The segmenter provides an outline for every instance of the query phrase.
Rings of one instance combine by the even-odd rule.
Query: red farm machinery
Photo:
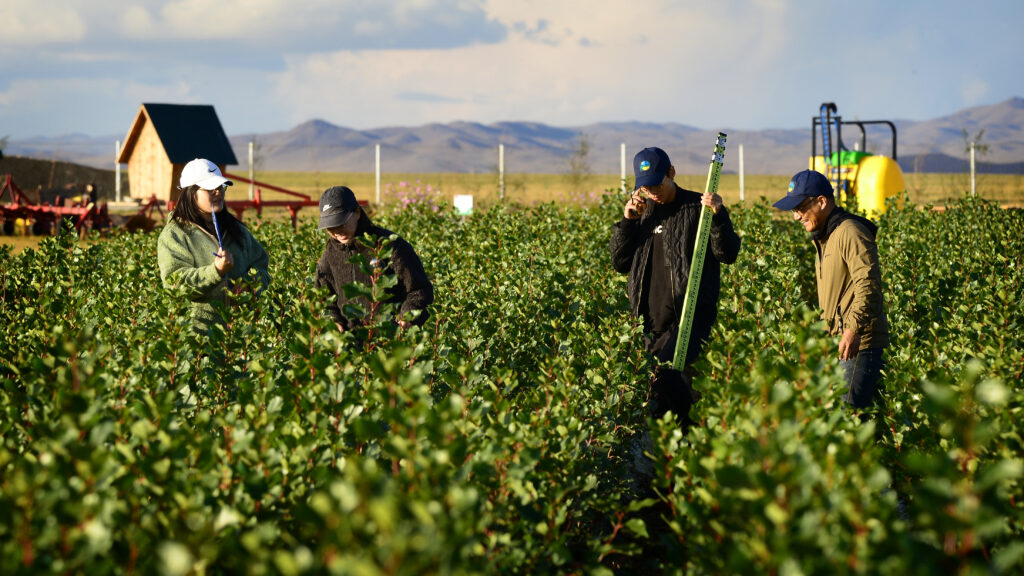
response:
[[[53,202],[34,202],[14,183],[12,175],[6,174],[0,187],[0,224],[4,234],[53,234],[59,231],[60,223],[68,220],[81,234],[92,228],[99,229],[109,228],[111,223],[106,202],[99,203],[88,193],[66,197],[57,195]]]
[[[131,232],[152,230],[156,223],[153,217],[153,211],[159,211],[161,218],[175,207],[175,201],[161,202],[155,197],[140,203],[136,212],[112,218],[106,202],[98,202],[88,194],[63,197],[59,195],[51,202],[35,202],[18,187],[9,173],[4,176],[0,188],[0,225],[4,234],[35,235],[55,234],[60,231],[61,222],[67,221],[83,236],[90,230],[105,231],[119,226]],[[318,202],[307,195],[226,172],[224,176],[235,182],[250,183],[254,185],[253,198],[246,200],[227,200],[224,205],[240,219],[247,210],[253,209],[261,216],[264,208],[284,208],[288,213],[293,227],[297,226],[298,211],[307,206],[318,206]],[[287,198],[281,199],[264,199],[263,189],[270,190]]]

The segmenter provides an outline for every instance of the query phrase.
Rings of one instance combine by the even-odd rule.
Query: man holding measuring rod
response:
[[[735,262],[742,242],[734,230],[721,198],[714,189],[702,194],[680,188],[674,181],[676,171],[665,152],[660,147],[642,149],[633,159],[636,188],[624,207],[623,218],[614,225],[610,246],[612,262],[616,271],[629,274],[627,290],[632,314],[643,320],[644,342],[649,353],[662,362],[672,362],[695,249],[698,244],[698,228],[702,211],[707,207],[711,224],[707,250],[704,258],[685,358],[675,363],[675,368],[662,365],[656,371],[652,386],[653,414],[657,419],[670,410],[687,426],[689,411],[696,397],[691,385],[692,375],[681,370],[697,358],[716,320],[720,285],[720,264]],[[724,151],[724,135],[720,135],[720,145]]]

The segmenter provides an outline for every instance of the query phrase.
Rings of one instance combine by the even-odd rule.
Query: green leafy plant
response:
[[[155,234],[119,235],[81,248],[70,234],[48,239],[18,255],[0,248],[0,556],[6,572],[170,573],[733,573],[1019,573],[1023,568],[1020,410],[1024,363],[1021,299],[1024,216],[980,200],[966,199],[942,213],[908,207],[880,217],[879,247],[893,344],[888,351],[885,403],[865,421],[844,407],[835,346],[817,318],[811,244],[798,226],[774,215],[766,201],[730,210],[745,245],[736,264],[725,267],[719,321],[697,368],[702,399],[691,414],[699,423],[684,436],[672,420],[649,421],[645,404],[653,362],[643,352],[639,325],[628,313],[624,278],[609,267],[607,241],[624,199],[613,190],[596,203],[580,206],[499,204],[463,218],[446,209],[385,207],[374,218],[414,243],[437,290],[429,321],[422,327],[398,330],[393,305],[385,303],[387,238],[359,260],[373,280],[349,290],[367,297],[367,324],[342,335],[323,312],[327,293],[314,287],[312,274],[326,238],[312,224],[248,223],[271,255],[272,286],[263,293],[243,287],[221,311],[223,323],[208,336],[192,332],[187,301],[159,286]],[[631,447],[644,435],[653,479],[639,474]]]

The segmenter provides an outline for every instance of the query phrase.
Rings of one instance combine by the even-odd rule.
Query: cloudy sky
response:
[[[562,127],[605,121],[677,122],[707,129],[804,128],[822,101],[835,101],[846,118],[924,120],[1024,94],[1024,1],[1018,0],[629,0],[2,0],[0,12],[0,139],[79,134],[98,136],[124,134],[141,102],[213,104],[228,134],[285,130],[314,117],[354,129],[464,121],[537,121]]]

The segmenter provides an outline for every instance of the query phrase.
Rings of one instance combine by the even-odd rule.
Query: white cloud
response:
[[[180,81],[173,81],[167,84],[158,85],[124,82],[111,78],[90,78],[75,77],[55,79],[27,79],[13,81],[6,90],[0,91],[0,107],[24,109],[44,109],[56,103],[62,102],[65,95],[71,94],[78,98],[82,98],[88,95],[98,97],[115,97],[120,100],[176,100],[190,100],[194,97],[188,84]],[[76,114],[81,114],[81,107],[71,111]]]
[[[121,30],[125,37],[132,38],[144,38],[151,37],[153,33],[157,28],[157,24],[149,10],[145,7],[141,5],[133,5],[125,9],[119,19]]]
[[[526,2],[487,2],[488,15],[513,31],[505,43],[438,50],[408,50],[344,51],[287,58],[286,71],[275,76],[277,98],[295,123],[317,117],[341,124],[362,127],[458,120],[524,119],[567,125],[611,119],[677,120],[695,107],[738,107],[747,95],[729,91],[738,83],[752,79],[756,82],[771,74],[762,63],[786,49],[784,28],[776,25],[786,15],[777,2],[748,3],[728,2],[718,11],[661,0],[638,7],[608,0],[596,2],[571,0],[557,3]],[[409,92],[433,97],[408,98]]]
[[[56,79],[27,79],[14,81],[0,93],[0,125],[13,126],[18,138],[40,135],[66,134],[79,132],[95,135],[117,133],[127,130],[142,101],[196,102],[195,97],[189,86],[179,80],[160,85],[152,85],[130,82],[123,82],[113,78],[91,78],[73,77]],[[26,118],[46,117],[48,130],[27,128],[20,123]]]
[[[485,0],[487,14],[512,29],[518,37],[543,41],[560,41],[587,38],[602,44],[619,45],[633,45],[644,39],[654,43],[699,49],[704,56],[712,55],[716,44],[732,44],[749,35],[781,37],[786,29],[781,20],[786,11],[786,3],[780,0],[725,0],[709,4],[705,2],[681,2],[677,0],[655,0],[627,3],[616,0],[567,0],[556,2],[541,0],[526,0],[515,2],[500,0]],[[669,62],[676,54],[651,54]]]
[[[9,131],[62,132],[96,124],[102,109],[128,108],[128,117],[142,100],[215,103],[222,118],[231,118],[239,131],[282,130],[314,117],[359,128],[432,122],[526,120],[569,126],[611,120],[678,122],[709,128],[791,127],[804,123],[822,101],[836,101],[846,116],[924,118],[951,112],[958,106],[1022,94],[1020,75],[1007,74],[1024,52],[1020,35],[1012,33],[1022,5],[1004,0],[985,13],[950,0],[909,5],[863,0],[853,12],[846,5],[797,0],[639,0],[355,0],[115,0],[0,0],[0,116]],[[86,100],[97,109],[88,116],[64,114]]]
[[[81,40],[85,35],[86,27],[76,10],[59,0],[4,0],[0,5],[0,22],[3,28],[0,34],[0,47],[28,46],[46,43],[66,44]]]
[[[119,39],[142,43],[208,40],[215,41],[269,44],[293,52],[314,51],[323,46],[355,48],[402,45],[415,46],[417,42],[437,43],[439,39],[452,44],[477,41],[481,34],[491,38],[495,32],[481,25],[481,0],[376,0],[372,3],[355,0],[197,0],[135,0],[131,4],[118,0],[5,0],[0,6],[0,22],[4,23],[4,34],[0,36],[0,45],[46,45],[76,41],[105,42]]]
[[[982,79],[974,78],[962,85],[960,90],[963,101],[965,105],[970,106],[976,105],[982,102],[989,92],[989,84]]]
[[[129,62],[136,59],[136,56],[127,51],[89,51],[75,50],[73,51],[61,52],[55,55],[55,60],[81,64],[104,63]]]
[[[310,28],[321,28],[345,13],[346,8],[353,6],[353,2],[322,0],[307,0],[291,3],[278,0],[220,0],[216,2],[205,0],[180,0],[163,5],[160,14],[162,22],[168,26],[170,35],[176,38],[210,39],[236,38],[254,34],[259,35],[272,34],[277,35],[297,33]]]

